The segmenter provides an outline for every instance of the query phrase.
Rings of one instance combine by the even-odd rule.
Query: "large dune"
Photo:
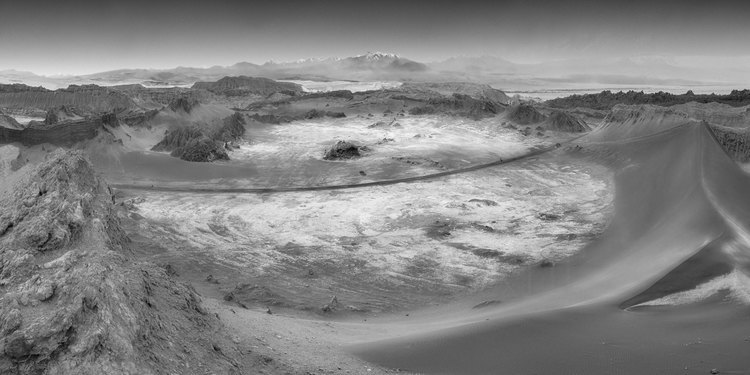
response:
[[[576,142],[576,146],[563,151],[606,164],[616,172],[615,214],[605,233],[575,256],[551,268],[530,269],[484,295],[446,307],[415,313],[409,319],[382,320],[386,331],[395,333],[353,346],[352,350],[363,358],[385,366],[427,373],[525,374],[536,373],[708,373],[714,368],[742,374],[750,369],[747,347],[750,258],[750,201],[747,196],[750,180],[720,147],[708,125],[678,114],[641,108],[636,111],[616,111],[615,118]],[[503,302],[480,309],[470,309],[479,298]]]

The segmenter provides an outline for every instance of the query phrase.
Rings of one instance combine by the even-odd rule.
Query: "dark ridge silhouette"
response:
[[[608,90],[602,92],[597,94],[577,94],[566,97],[548,100],[543,104],[555,108],[561,108],[566,109],[580,107],[602,110],[608,110],[619,104],[635,105],[636,104],[651,104],[661,106],[669,106],[691,102],[706,103],[716,102],[733,106],[741,106],[750,105],[750,90],[745,89],[743,90],[734,90],[729,94],[725,95],[709,94],[701,94],[697,95],[689,91],[684,94],[674,94],[665,92],[661,92],[647,94],[642,91],[638,92],[634,91],[622,92],[622,91],[614,93]]]

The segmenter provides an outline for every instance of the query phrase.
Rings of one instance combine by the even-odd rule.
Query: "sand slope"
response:
[[[393,333],[378,341],[356,344],[351,349],[365,359],[386,366],[428,373],[497,373],[508,374],[555,373],[708,373],[713,367],[739,374],[750,371],[748,339],[747,276],[750,270],[750,201],[747,197],[750,180],[722,150],[708,127],[698,122],[662,114],[650,117],[647,110],[625,115],[623,119],[609,122],[581,140],[568,152],[605,163],[616,172],[615,216],[603,236],[567,261],[552,268],[530,270],[482,297],[504,302],[481,309],[472,309],[469,302],[415,315],[409,320],[383,322]],[[651,301],[669,302],[669,295],[680,295],[681,306],[639,307]],[[719,287],[709,288],[706,283],[719,283]]]

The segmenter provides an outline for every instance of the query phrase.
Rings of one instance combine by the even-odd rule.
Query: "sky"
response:
[[[391,52],[421,62],[439,61],[454,56],[496,56],[516,62],[528,63],[574,58],[596,59],[637,56],[750,56],[750,1],[641,0],[493,1],[393,1],[389,0],[347,1],[310,0],[306,1],[168,0],[76,0],[60,1],[24,0],[0,2],[0,70],[13,69],[47,75],[92,73],[123,68],[156,68],[225,66],[240,62],[290,61],[306,58],[344,57],[375,51]]]

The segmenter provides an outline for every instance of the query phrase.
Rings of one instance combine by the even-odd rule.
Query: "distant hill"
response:
[[[572,59],[530,63],[517,63],[495,56],[465,57],[453,57],[440,61],[422,62],[391,53],[371,52],[349,57],[312,58],[286,62],[270,61],[260,65],[248,62],[240,62],[227,66],[195,67],[179,67],[168,69],[122,69],[77,76],[44,77],[28,72],[9,70],[0,71],[0,83],[22,83],[50,88],[66,87],[70,84],[96,84],[105,86],[123,84],[142,84],[146,86],[190,86],[196,82],[215,81],[227,76],[244,76],[317,81],[340,80],[364,81],[439,82],[477,82],[512,91],[552,88],[557,89],[588,87],[637,87],[716,86],[725,87],[750,85],[750,71],[742,59],[726,59],[714,62],[722,67],[686,60],[653,56],[601,59]]]
[[[255,77],[241,76],[228,77],[227,76],[220,79],[214,82],[197,82],[191,87],[194,89],[203,89],[211,92],[217,94],[229,96],[238,96],[252,94],[266,96],[276,93],[287,93],[291,95],[302,93],[302,86],[294,83],[286,82],[278,82],[272,79]]]

